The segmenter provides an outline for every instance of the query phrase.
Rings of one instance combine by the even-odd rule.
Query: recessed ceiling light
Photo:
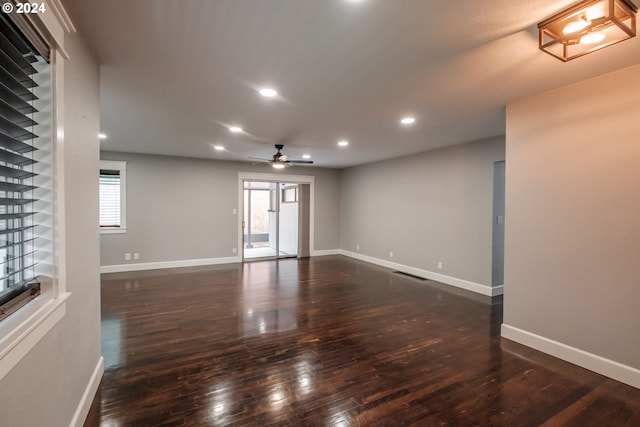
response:
[[[303,154],[302,157],[304,159],[310,159],[311,157],[311,155],[307,154]]]
[[[106,139],[107,137],[107,135],[103,133],[99,133],[99,139]]]
[[[213,148],[217,151],[224,151],[224,146],[220,145],[214,145]]]
[[[263,88],[259,90],[259,92],[262,96],[270,98],[274,97],[278,95],[278,93],[275,89],[271,88]]]
[[[229,126],[229,131],[233,133],[239,133],[243,132],[243,129],[241,127],[235,126],[231,126],[230,128]]]
[[[405,117],[401,119],[401,123],[405,125],[409,125],[415,123],[415,118],[413,117]]]
[[[342,147],[348,146],[349,144],[349,142],[345,140],[342,140],[338,142],[338,145]]]

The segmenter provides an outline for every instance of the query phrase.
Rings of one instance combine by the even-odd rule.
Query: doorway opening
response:
[[[308,246],[308,233],[301,229],[306,224],[308,231],[308,221],[299,221],[299,216],[309,212],[307,199],[307,207],[301,205],[305,203],[304,192],[304,184],[287,182],[246,180],[242,184],[243,193],[242,248],[243,260],[253,260],[291,258],[301,255],[301,247]]]

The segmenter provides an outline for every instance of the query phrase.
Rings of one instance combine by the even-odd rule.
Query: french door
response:
[[[294,183],[271,181],[243,180],[243,210],[242,233],[242,250],[243,260],[253,260],[286,258],[298,256],[299,237],[299,185]]]

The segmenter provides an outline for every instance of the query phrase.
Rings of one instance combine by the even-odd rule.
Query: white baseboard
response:
[[[445,275],[409,266],[356,253],[340,249],[332,249],[328,250],[315,250],[311,252],[311,256],[343,255],[392,269],[437,281],[488,296],[494,296],[503,294],[503,286],[492,287]],[[127,264],[100,266],[100,273],[109,273],[139,271],[159,269],[200,266],[236,263],[242,262],[241,257],[228,257],[222,258],[201,259]]]
[[[339,249],[331,249],[329,250],[317,250],[311,251],[311,256],[322,256],[337,255],[341,254]]]
[[[501,329],[501,336],[508,339],[551,355],[558,358],[616,380],[634,387],[640,388],[640,370],[600,356],[585,351],[506,324],[502,324]]]
[[[196,259],[188,260],[168,261],[145,263],[136,263],[116,265],[108,265],[100,267],[100,273],[113,273],[139,271],[159,269],[200,266],[238,263],[242,262],[241,257],[226,257],[224,258]],[[336,255],[340,254],[340,250],[335,249],[329,250],[316,250],[311,252],[310,256],[321,256]]]
[[[70,424],[70,427],[82,427],[89,412],[94,398],[96,394],[104,372],[104,359],[101,355],[97,364],[87,385]]]
[[[108,273],[125,272],[172,268],[200,266],[226,264],[242,262],[241,258],[236,256],[236,257],[213,258],[205,259],[196,259],[186,260],[140,263],[100,266],[100,273]]]
[[[492,287],[445,275],[414,267],[376,258],[365,255],[344,250],[340,250],[340,254],[363,261],[371,263],[417,276],[436,281],[467,290],[488,296],[495,296],[503,293],[503,287]]]

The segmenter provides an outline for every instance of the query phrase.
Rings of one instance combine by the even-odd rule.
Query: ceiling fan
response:
[[[273,155],[272,159],[267,159],[251,157],[247,157],[250,159],[262,161],[271,163],[274,168],[279,169],[291,166],[294,164],[313,164],[314,162],[310,160],[292,160],[286,155],[280,152],[284,146],[283,144],[275,144],[275,146],[277,153]]]

